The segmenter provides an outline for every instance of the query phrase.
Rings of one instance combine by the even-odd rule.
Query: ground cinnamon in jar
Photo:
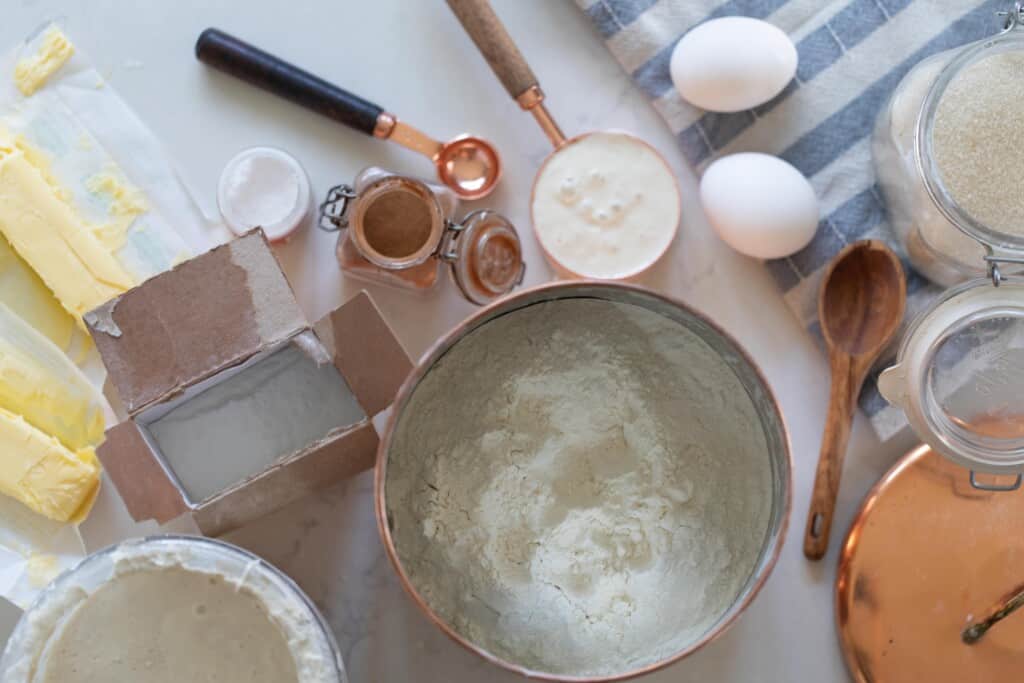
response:
[[[433,216],[429,206],[424,198],[403,188],[396,188],[392,191],[387,192],[374,199],[365,211],[362,222],[363,233],[366,241],[371,248],[383,256],[393,258],[401,258],[409,256],[421,249],[430,236],[433,223]]]

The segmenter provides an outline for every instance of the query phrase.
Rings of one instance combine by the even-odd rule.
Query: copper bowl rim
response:
[[[555,271],[568,278],[606,282],[629,281],[642,276],[652,268],[664,257],[676,240],[679,234],[682,220],[682,196],[677,176],[665,156],[656,148],[645,140],[627,131],[615,129],[602,129],[579,134],[567,139],[548,154],[536,172],[531,187],[529,205],[531,227],[535,238],[545,258]],[[646,264],[613,278],[596,278],[578,273],[567,267],[552,254],[545,245],[538,230],[534,214],[534,202],[538,180],[548,164],[559,152],[567,147],[595,134],[612,134],[626,136],[640,143],[652,151],[661,162],[672,178],[676,199],[676,221],[671,237],[661,251]]]
[[[561,683],[611,683],[646,675],[680,661],[723,635],[754,600],[775,568],[786,539],[792,503],[793,473],[794,466],[789,430],[777,398],[760,367],[734,337],[706,316],[679,300],[635,284],[604,280],[578,280],[569,282],[552,282],[528,288],[510,296],[503,297],[482,308],[464,320],[436,342],[423,354],[398,391],[378,446],[374,472],[374,508],[378,531],[388,559],[405,591],[420,610],[429,620],[457,644],[499,667],[525,677]],[[540,293],[592,287],[638,293],[661,301],[695,318],[726,340],[754,373],[764,390],[781,432],[781,442],[786,470],[777,530],[772,540],[771,527],[762,549],[773,546],[752,570],[756,578],[743,597],[728,608],[729,616],[716,623],[704,635],[681,650],[661,660],[630,671],[604,676],[569,676],[536,671],[505,660],[469,641],[438,616],[414,587],[400,561],[387,522],[387,506],[385,489],[387,456],[401,410],[419,383],[441,355],[470,330],[475,329],[477,321],[490,315],[492,310]]]
[[[867,681],[862,674],[849,630],[844,623],[845,611],[843,605],[848,593],[851,568],[853,557],[861,531],[884,490],[909,467],[935,451],[926,444],[920,444],[899,458],[871,488],[865,495],[860,505],[841,546],[836,575],[833,600],[835,626],[844,661],[851,678],[860,683]]]

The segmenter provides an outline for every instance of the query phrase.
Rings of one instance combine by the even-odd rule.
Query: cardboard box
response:
[[[110,375],[108,382],[127,417],[109,430],[97,453],[135,520],[165,522],[189,512],[205,535],[218,535],[373,465],[378,438],[371,418],[388,406],[413,364],[367,294],[362,292],[310,327],[261,231],[255,231],[163,272],[86,315],[86,323]]]

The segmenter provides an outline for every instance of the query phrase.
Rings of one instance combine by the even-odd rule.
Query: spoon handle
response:
[[[537,78],[510,35],[487,0],[448,0],[449,6],[512,98],[516,100],[527,91],[538,86]]]
[[[829,406],[809,510],[804,538],[804,554],[810,560],[820,560],[827,551],[844,459],[855,410],[855,401],[865,374],[848,354],[834,353],[830,357],[832,377]]]
[[[374,135],[380,118],[385,112],[381,107],[301,69],[254,46],[214,28],[208,28],[201,33],[195,46],[196,58],[210,66],[368,135]]]

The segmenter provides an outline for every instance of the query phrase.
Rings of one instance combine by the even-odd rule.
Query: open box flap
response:
[[[187,503],[182,492],[151,451],[147,442],[133,421],[128,420],[107,431],[107,440],[98,448],[97,453],[135,521],[154,520],[162,525],[189,511],[202,533],[213,536],[222,534],[302,497],[372,467],[378,443],[378,435],[369,420],[331,434],[251,478],[196,506]]]
[[[105,441],[98,447],[96,452],[103,466],[118,490],[134,520],[139,521],[152,519],[162,524],[175,518],[189,510],[180,490],[157,459],[151,456],[147,442],[133,421],[127,420],[107,430]]]
[[[182,388],[246,359],[261,349],[284,341],[307,327],[307,322],[284,275],[259,229],[181,264],[149,280],[85,315],[85,321],[127,413],[133,416],[147,406],[179,392]]]
[[[391,404],[399,388],[413,368],[411,359],[369,295],[364,290],[318,321],[312,328],[334,361],[335,366],[346,380],[360,404],[369,416],[375,415]]]

